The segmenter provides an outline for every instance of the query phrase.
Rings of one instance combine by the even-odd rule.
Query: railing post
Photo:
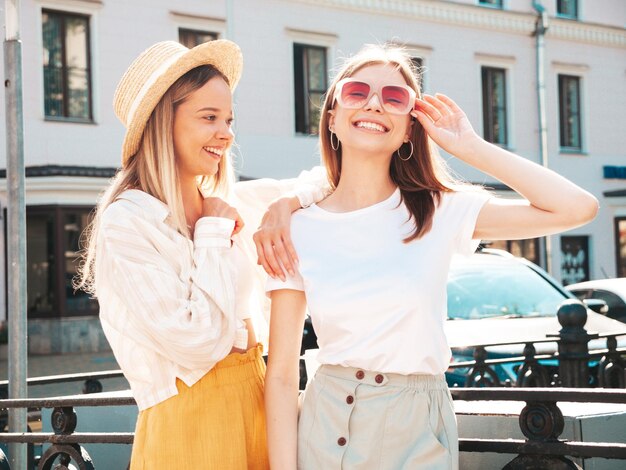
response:
[[[522,432],[530,442],[555,442],[564,429],[564,420],[562,412],[554,402],[527,402],[519,417],[519,424]],[[542,469],[565,470],[582,470],[579,466],[564,456],[558,456],[525,454],[519,455],[505,466],[502,470],[527,470]]]
[[[550,382],[548,373],[545,367],[539,364],[535,357],[536,353],[536,349],[533,343],[526,343],[524,350],[525,359],[523,365],[519,368],[516,384],[519,387],[548,387]]]
[[[559,379],[561,387],[569,387],[586,388],[590,386],[588,341],[599,337],[597,333],[588,333],[584,327],[587,319],[586,307],[579,301],[575,299],[568,299],[561,304],[557,313],[558,320],[562,327],[558,334],[550,334],[546,336],[558,338]]]
[[[609,336],[606,338],[607,344],[607,352],[601,359],[598,365],[598,383],[600,387],[609,388],[626,388],[626,361],[621,357],[621,353],[617,351],[617,340],[615,336]]]
[[[484,362],[487,360],[487,353],[484,346],[476,346],[473,355],[475,362],[475,364],[469,372],[466,378],[465,385],[467,387],[482,387],[501,386],[500,381],[492,368]]]
[[[91,458],[86,449],[78,444],[53,444],[42,456],[38,466],[38,470],[55,470],[58,468],[78,468],[78,470],[95,470]],[[73,433],[77,425],[77,416],[72,406],[68,407],[58,407],[54,409],[51,415],[51,423],[55,434],[64,435],[68,435]],[[76,463],[77,467],[69,465],[72,461]],[[60,465],[53,466],[58,458]]]

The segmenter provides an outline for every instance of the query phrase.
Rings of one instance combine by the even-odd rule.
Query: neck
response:
[[[202,203],[203,199],[198,189],[196,177],[186,178],[181,177],[179,180],[182,200],[184,208],[187,224],[192,230],[202,211]]]
[[[380,154],[372,155],[347,151],[342,154],[342,167],[340,180],[334,193],[327,198],[327,208],[343,211],[356,210],[373,205],[386,199],[392,194],[396,187],[389,174],[389,168],[391,156],[382,159]]]

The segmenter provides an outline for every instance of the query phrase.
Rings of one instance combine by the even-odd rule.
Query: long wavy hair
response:
[[[413,145],[413,156],[407,161],[403,161],[394,153],[389,169],[390,177],[400,190],[402,199],[410,213],[416,229],[403,241],[409,242],[423,236],[431,229],[434,212],[441,199],[441,192],[451,192],[461,184],[460,180],[454,177],[432,143],[423,127],[415,119],[409,138]],[[336,84],[341,80],[368,66],[391,64],[400,72],[409,87],[413,89],[419,98],[421,94],[419,83],[419,72],[404,49],[396,45],[366,45],[355,55],[347,59],[337,72],[326,94],[321,111],[319,127],[321,158],[326,167],[331,186],[336,187],[341,177],[342,161],[342,146],[335,151],[331,144],[331,133],[329,127],[329,111],[336,107],[334,99]],[[401,145],[397,152],[404,156],[409,155],[411,145],[407,142]]]
[[[102,212],[124,191],[130,189],[137,189],[149,194],[167,205],[171,213],[172,222],[180,233],[190,238],[190,232],[186,222],[174,150],[173,133],[174,116],[178,106],[186,100],[188,96],[212,79],[218,77],[228,82],[225,76],[211,65],[204,65],[191,70],[178,79],[165,93],[155,108],[147,122],[139,149],[116,174],[98,202],[90,224],[82,235],[83,242],[82,259],[74,286],[95,295],[95,270],[97,241]],[[227,197],[234,179],[234,173],[228,151],[221,157],[216,175],[199,177],[198,184],[205,191],[221,197]]]

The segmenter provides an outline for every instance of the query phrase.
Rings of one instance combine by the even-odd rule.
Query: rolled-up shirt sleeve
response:
[[[186,244],[192,252],[192,266],[185,265],[181,259],[179,243],[167,243],[162,232],[154,231],[152,223],[133,214],[116,214],[115,210],[103,214],[99,235],[100,266],[97,270],[97,294],[100,299],[107,295],[114,295],[126,308],[126,318],[118,318],[112,310],[102,308],[100,313],[109,316],[106,320],[117,328],[129,328],[135,340],[181,366],[190,369],[208,369],[228,354],[234,344],[237,325],[234,306],[234,286],[232,268],[223,252],[230,249],[234,221],[222,218],[208,217],[199,219],[195,231],[195,242]]]

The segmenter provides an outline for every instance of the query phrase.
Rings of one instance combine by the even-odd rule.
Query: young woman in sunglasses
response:
[[[592,220],[597,211],[598,201],[590,194],[555,173],[483,140],[475,132],[465,114],[453,100],[443,95],[420,96],[417,78],[408,56],[399,48],[370,46],[346,62],[330,86],[322,110],[320,125],[321,151],[334,192],[323,201],[293,214],[291,236],[299,258],[299,271],[284,282],[272,278],[267,288],[272,298],[269,359],[266,380],[266,404],[270,460],[272,469],[458,469],[457,429],[452,402],[444,376],[451,357],[444,332],[446,313],[446,279],[452,254],[472,254],[481,238],[494,240],[539,237],[576,227]],[[502,182],[520,194],[518,199],[498,199],[484,190],[453,179],[431,143]],[[307,305],[318,337],[320,368],[307,387],[298,420],[298,363],[301,333]]]

